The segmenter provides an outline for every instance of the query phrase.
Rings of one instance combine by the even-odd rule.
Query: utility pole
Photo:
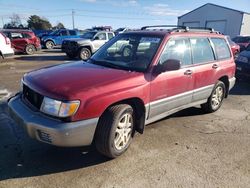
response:
[[[73,29],[75,29],[74,16],[75,12],[72,8],[72,19]]]

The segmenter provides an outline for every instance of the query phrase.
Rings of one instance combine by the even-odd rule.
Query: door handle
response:
[[[217,64],[213,64],[212,68],[215,69],[217,69],[219,66]]]
[[[192,75],[193,72],[190,70],[186,70],[184,73],[184,75]]]

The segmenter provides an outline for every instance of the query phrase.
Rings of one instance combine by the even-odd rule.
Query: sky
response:
[[[250,0],[209,0],[211,1],[203,0],[167,0],[0,0],[0,27],[2,27],[4,23],[8,23],[10,21],[10,17],[14,14],[18,14],[21,18],[23,24],[25,24],[29,16],[36,14],[49,20],[54,25],[61,21],[67,28],[73,28],[72,19],[72,10],[74,13],[75,28],[82,29],[90,28],[93,26],[112,26],[114,30],[120,27],[139,28],[146,25],[177,24],[177,17],[207,3],[212,3],[250,13]]]

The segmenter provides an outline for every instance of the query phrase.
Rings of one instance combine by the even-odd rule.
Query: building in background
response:
[[[229,36],[234,37],[238,35],[250,35],[250,13],[248,13],[241,11],[209,3],[208,3],[204,5],[179,17],[178,18],[178,25],[180,25],[192,27],[204,27],[213,28],[218,31],[219,31],[224,34]]]

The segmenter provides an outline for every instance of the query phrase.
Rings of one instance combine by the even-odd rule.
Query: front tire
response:
[[[33,55],[35,53],[36,49],[34,45],[29,44],[29,45],[26,46],[25,50],[26,54],[31,55]]]
[[[134,130],[135,120],[133,108],[129,105],[125,104],[121,104],[119,105],[113,106],[107,109],[101,117],[98,124],[95,137],[95,142],[97,150],[104,155],[110,158],[115,158],[119,156],[125,152],[129,146],[131,142],[134,135]]]
[[[79,52],[79,57],[80,59],[86,61],[84,60],[88,60],[91,56],[92,55],[90,50],[89,49],[84,47],[85,48],[82,48]]]
[[[221,106],[225,97],[226,92],[226,88],[224,83],[220,81],[218,81],[215,86],[212,92],[212,93],[208,99],[207,103],[202,104],[201,107],[206,113],[211,113],[217,111]]]
[[[46,40],[45,47],[48,49],[53,49],[55,45],[53,41],[49,40],[47,42]]]

